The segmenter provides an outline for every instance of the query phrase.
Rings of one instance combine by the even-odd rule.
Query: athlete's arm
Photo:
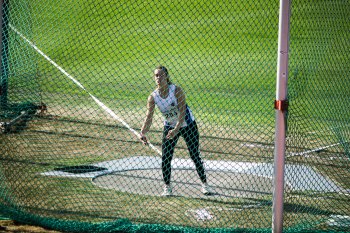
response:
[[[155,108],[155,103],[154,98],[151,94],[148,98],[147,105],[147,112],[146,117],[144,121],[143,125],[141,128],[141,135],[140,140],[145,144],[149,143],[148,142],[146,136],[146,135],[150,128],[152,124],[153,116]]]

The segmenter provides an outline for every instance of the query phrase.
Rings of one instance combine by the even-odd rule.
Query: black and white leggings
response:
[[[162,143],[162,167],[163,179],[165,184],[169,185],[171,180],[171,163],[173,156],[175,147],[180,136],[184,138],[190,154],[190,156],[195,165],[198,174],[202,183],[206,183],[206,176],[204,167],[203,162],[200,155],[199,144],[199,134],[197,125],[195,121],[194,121],[187,126],[180,129],[178,134],[172,139],[165,139],[168,133],[172,128],[168,126],[164,127]]]

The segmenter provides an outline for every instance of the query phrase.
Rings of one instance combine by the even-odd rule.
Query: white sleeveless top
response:
[[[176,87],[174,84],[170,84],[169,87],[169,91],[168,95],[165,99],[161,97],[158,89],[152,92],[152,96],[153,96],[155,103],[160,111],[163,115],[164,119],[164,125],[167,126],[171,127],[175,127],[178,121],[178,113],[179,115],[178,103],[175,94]],[[195,119],[190,108],[186,105],[185,116],[185,120],[181,127],[185,127],[195,120]]]

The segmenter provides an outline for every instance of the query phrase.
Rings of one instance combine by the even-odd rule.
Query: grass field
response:
[[[10,30],[9,102],[43,102],[49,107],[45,115],[33,117],[23,130],[9,134],[1,134],[1,155],[0,184],[5,188],[1,197],[12,199],[13,204],[28,212],[42,216],[96,222],[111,221],[124,217],[135,223],[154,223],[207,228],[270,228],[272,209],[271,203],[272,193],[255,198],[240,198],[211,200],[185,197],[165,199],[103,189],[93,185],[89,179],[74,179],[58,177],[44,177],[38,174],[59,167],[88,164],[139,155],[156,156],[155,151],[138,143],[137,137],[101,109],[87,94],[93,94],[133,128],[139,130],[146,112],[146,99],[155,86],[152,76],[153,69],[160,64],[168,66],[173,83],[181,86],[186,92],[187,102],[193,111],[200,128],[202,153],[205,160],[273,163],[275,98],[278,26],[278,2],[232,1],[99,1],[86,0],[72,1],[36,1],[22,0],[11,3],[10,24],[66,72],[80,82],[87,90],[82,89],[41,55],[15,32]],[[338,144],[324,151],[310,153],[305,156],[288,156],[285,162],[310,166],[342,187],[344,193],[285,192],[285,227],[309,226],[323,228],[330,215],[343,215],[350,210],[348,194],[344,190],[350,190],[349,157],[349,135],[350,103],[348,93],[350,82],[348,75],[350,67],[348,49],[350,5],[346,1],[336,0],[329,4],[324,1],[311,2],[300,0],[293,1],[291,22],[288,130],[287,155],[334,144]],[[157,111],[150,136],[151,142],[160,149],[162,119]],[[210,221],[198,221],[190,212],[206,207],[216,217]],[[179,158],[189,158],[184,141],[179,141],[175,156]]]

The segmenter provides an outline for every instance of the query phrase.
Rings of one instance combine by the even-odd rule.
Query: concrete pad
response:
[[[161,167],[161,158],[148,156],[136,156],[128,158],[121,159],[92,164],[94,166],[106,169],[105,171],[93,172],[79,174],[75,174],[59,171],[51,171],[43,173],[41,175],[83,178],[91,178],[94,183],[100,187],[138,194],[149,195],[160,195],[163,189],[163,185]],[[205,165],[209,183],[219,197],[256,197],[257,195],[272,194],[273,176],[273,163],[257,163],[245,162],[223,161],[205,160]],[[316,172],[310,167],[303,165],[291,165],[287,164],[285,167],[285,188],[290,190],[301,191],[336,192],[341,191],[341,188],[327,178]],[[180,159],[174,158],[172,162],[172,182],[174,195],[185,196],[203,196],[200,191],[201,185],[199,178],[195,170],[194,163],[189,159]]]
[[[172,177],[173,195],[176,196],[192,197],[209,198],[220,197],[224,198],[245,197],[256,197],[260,195],[268,194],[272,194],[272,179],[265,177],[252,177],[249,175],[236,173],[215,171],[207,171],[207,176],[211,186],[215,194],[210,196],[206,196],[201,193],[201,182],[195,170],[185,169],[172,169]],[[160,196],[163,191],[164,184],[162,178],[162,173],[161,169],[148,169],[144,170],[133,170],[117,172],[114,172],[107,175],[103,175],[93,178],[93,183],[100,187],[136,194]]]

